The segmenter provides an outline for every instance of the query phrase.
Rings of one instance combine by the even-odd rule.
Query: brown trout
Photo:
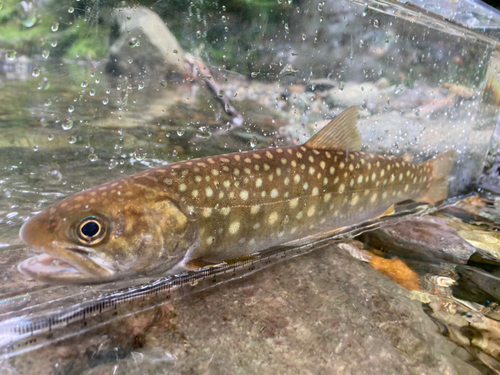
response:
[[[405,200],[436,201],[446,198],[449,174],[456,152],[451,151],[417,166],[402,159],[361,153],[361,138],[356,126],[358,108],[348,108],[303,145],[236,153],[179,162],[149,170],[80,192],[51,206],[25,223],[20,232],[21,239],[42,254],[25,260],[17,267],[21,272],[42,281],[56,283],[77,283],[100,282],[141,275],[173,274],[192,268],[194,264],[210,264],[248,255],[267,248],[365,221],[380,216],[395,203]]]

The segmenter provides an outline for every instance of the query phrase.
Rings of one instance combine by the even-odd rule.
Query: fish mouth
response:
[[[113,276],[113,272],[105,267],[98,264],[89,258],[89,253],[85,249],[71,247],[56,251],[51,251],[51,253],[61,253],[56,255],[45,253],[28,258],[19,264],[17,268],[22,273],[28,276],[44,282],[55,284],[81,283],[94,283],[107,281]],[[54,249],[60,249],[58,246]]]
[[[46,282],[53,282],[56,280],[63,280],[67,282],[71,280],[74,282],[79,281],[83,278],[87,278],[92,275],[81,272],[69,263],[56,258],[48,254],[44,253],[27,259],[18,265],[18,270],[22,273],[30,277]]]

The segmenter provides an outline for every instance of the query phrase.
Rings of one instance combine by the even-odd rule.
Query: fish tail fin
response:
[[[432,203],[446,199],[448,195],[448,180],[456,155],[456,150],[450,150],[429,161],[425,162],[424,165],[431,167],[431,180],[428,187],[417,199],[417,201]]]

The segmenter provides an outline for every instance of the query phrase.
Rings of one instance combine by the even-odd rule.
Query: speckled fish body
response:
[[[196,215],[199,231],[199,245],[192,252],[190,258],[201,258],[207,261],[219,261],[245,255],[329,229],[339,228],[364,221],[382,214],[393,204],[399,201],[416,198],[427,188],[431,171],[429,166],[409,164],[400,158],[390,158],[360,152],[331,151],[311,149],[304,146],[295,146],[211,157],[193,161],[182,162],[132,177],[132,181],[146,189],[171,189],[188,210]]]
[[[26,223],[21,232],[22,239],[30,245],[47,254],[26,260],[18,266],[22,272],[42,280],[61,283],[112,280],[126,275],[165,272],[177,272],[194,260],[213,263],[248,255],[270,247],[361,222],[382,215],[392,204],[408,199],[438,200],[446,197],[448,175],[454,156],[453,152],[419,165],[410,163],[401,158],[394,158],[360,152],[361,139],[355,125],[357,110],[351,107],[304,145],[236,153],[180,162],[153,169],[81,192],[52,206]],[[54,258],[60,261],[54,266]]]

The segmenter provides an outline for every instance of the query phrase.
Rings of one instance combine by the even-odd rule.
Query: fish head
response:
[[[156,195],[152,198],[148,193],[124,183],[114,187],[109,184],[87,190],[56,203],[27,221],[20,230],[20,238],[32,248],[43,253],[28,259],[19,264],[18,269],[23,273],[41,281],[60,284],[105,282],[120,279],[127,276],[143,274],[149,270],[161,268],[166,269],[183,257],[191,241],[189,214],[183,210],[167,195]]]

